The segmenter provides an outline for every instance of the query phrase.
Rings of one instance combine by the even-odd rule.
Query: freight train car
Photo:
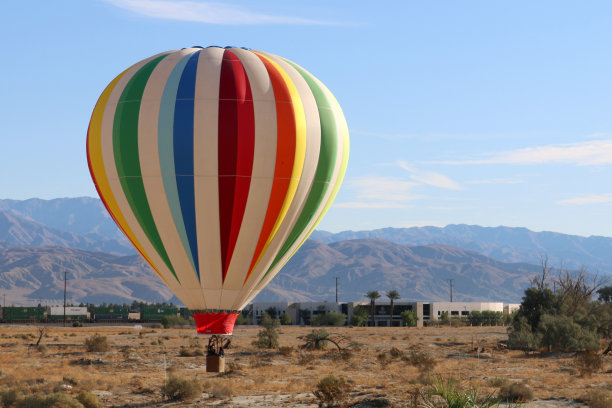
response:
[[[2,308],[2,321],[9,323],[30,323],[41,322],[46,319],[47,311],[45,307],[16,307],[12,306]]]
[[[75,321],[84,321],[88,319],[88,312],[86,307],[73,307],[53,306],[48,307],[47,317],[48,321],[53,322],[60,322],[64,320],[64,313],[66,316],[66,321],[74,322]]]
[[[161,321],[162,318],[168,316],[178,316],[179,310],[177,307],[164,307],[146,306],[142,306],[140,312],[140,317],[143,322],[150,321]]]
[[[130,311],[128,307],[122,306],[102,307],[104,306],[90,306],[89,311],[91,318],[96,322],[103,322],[107,323],[127,321],[128,320]]]

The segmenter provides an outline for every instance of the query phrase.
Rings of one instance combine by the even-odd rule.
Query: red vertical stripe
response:
[[[253,163],[255,136],[255,127],[254,110],[249,80],[240,60],[229,50],[225,49],[221,69],[219,99],[218,137],[219,183],[220,235],[222,258],[222,277],[224,282],[234,250],[244,213],[249,192]]]
[[[282,76],[278,71],[266,58],[259,56],[268,72],[273,88],[277,115],[277,151],[273,183],[267,210],[263,226],[245,282],[249,277],[275,225],[283,205],[291,179],[295,156],[296,140],[296,126],[294,110],[289,90]]]

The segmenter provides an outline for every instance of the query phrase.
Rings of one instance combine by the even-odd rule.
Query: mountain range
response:
[[[487,300],[517,303],[530,280],[539,270],[542,258],[548,258],[549,265],[571,269],[585,267],[590,271],[605,274],[612,271],[612,237],[582,237],[550,232],[535,232],[522,228],[451,225],[445,227],[388,228],[369,231],[348,231],[337,233],[316,231],[278,275],[257,297],[255,301],[332,301],[335,297],[335,277],[339,278],[339,301],[362,301],[367,290],[398,290],[403,300],[445,300],[449,298],[448,279],[455,279],[454,300]],[[76,302],[177,301],[125,239],[97,198],[77,198],[14,200],[0,200],[0,293],[7,293],[7,302],[16,304],[35,303],[40,299],[53,300],[62,299],[64,271],[69,275],[69,298]]]

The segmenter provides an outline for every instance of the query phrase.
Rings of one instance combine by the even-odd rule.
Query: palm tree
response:
[[[375,327],[374,313],[375,315],[375,302],[377,298],[378,300],[381,296],[378,291],[374,290],[372,291],[367,292],[365,296],[370,299],[371,303],[371,319]]]
[[[386,293],[386,295],[390,300],[390,321],[389,325],[391,326],[393,318],[394,305],[394,301],[400,299],[400,297],[399,293],[395,290],[391,290]]]

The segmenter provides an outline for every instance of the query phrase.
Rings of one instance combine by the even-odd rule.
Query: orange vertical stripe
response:
[[[281,74],[267,59],[258,55],[268,72],[273,87],[277,116],[277,143],[276,160],[273,183],[265,219],[249,270],[245,279],[245,283],[259,260],[262,251],[272,232],[283,206],[291,180],[291,176],[294,164],[296,144],[296,120],[290,92]]]

